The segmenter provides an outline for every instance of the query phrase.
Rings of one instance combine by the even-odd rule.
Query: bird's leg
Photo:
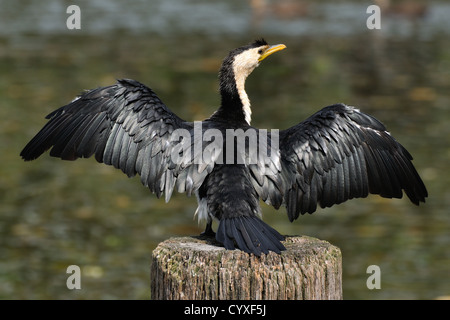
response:
[[[205,231],[201,233],[201,236],[211,237],[215,237],[215,233],[212,228],[212,218],[210,217],[208,217],[206,226]]]

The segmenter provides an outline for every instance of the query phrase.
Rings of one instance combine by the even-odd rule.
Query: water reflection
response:
[[[188,1],[181,3],[171,1],[133,2],[132,6],[120,1],[84,3],[82,31],[72,33],[65,29],[65,9],[59,2],[47,0],[44,10],[34,2],[1,1],[0,22],[0,104],[2,161],[0,187],[0,266],[0,298],[103,298],[148,298],[150,253],[157,243],[171,236],[198,234],[202,229],[192,217],[196,207],[195,199],[176,194],[168,204],[157,199],[136,179],[128,179],[115,169],[96,163],[93,159],[65,162],[45,156],[35,162],[23,163],[18,156],[21,149],[44,123],[43,116],[69,101],[83,89],[112,84],[118,77],[134,78],[151,86],[171,109],[185,119],[199,119],[209,116],[218,106],[217,70],[227,51],[263,34],[271,42],[287,43],[288,49],[264,62],[249,78],[247,88],[253,107],[253,125],[266,128],[283,128],[293,125],[324,106],[338,101],[355,105],[381,119],[392,133],[415,157],[414,162],[429,189],[430,197],[426,205],[417,208],[405,200],[389,200],[376,197],[353,201],[308,215],[290,225],[283,209],[278,212],[263,204],[264,219],[283,234],[304,234],[328,240],[342,249],[344,260],[344,298],[433,298],[450,294],[449,214],[450,194],[447,167],[450,156],[448,122],[449,118],[450,54],[447,20],[438,18],[450,9],[447,3],[430,4],[426,15],[414,29],[406,18],[387,20],[387,27],[377,34],[364,29],[366,14],[360,15],[362,5],[348,1],[309,6],[307,17],[284,19],[273,13],[264,15],[257,26],[251,24],[252,8],[241,1],[214,2]],[[69,291],[65,286],[65,268],[73,263],[81,266],[83,275],[81,291]],[[374,263],[382,269],[382,290],[366,289],[366,267]]]
[[[134,1],[130,3],[122,0],[101,0],[94,2],[84,0],[78,2],[82,12],[82,29],[84,34],[99,35],[120,30],[136,33],[147,32],[167,36],[178,34],[200,33],[211,36],[225,35],[241,36],[253,30],[258,33],[291,36],[314,36],[335,35],[343,36],[362,32],[361,26],[365,27],[368,16],[366,12],[368,4],[350,0],[346,1],[280,0],[235,0],[223,1],[189,0],[185,1],[171,0]],[[13,35],[32,33],[41,34],[63,34],[72,35],[74,31],[66,29],[67,9],[69,4],[56,0],[47,0],[43,2],[27,1],[16,2],[5,0],[0,0],[0,24],[0,35]],[[383,15],[383,30],[398,37],[407,37],[416,24],[421,24],[421,37],[429,37],[438,32],[449,35],[450,23],[447,18],[450,12],[450,4],[445,1],[407,0],[390,1],[386,0],[375,1],[381,8]]]

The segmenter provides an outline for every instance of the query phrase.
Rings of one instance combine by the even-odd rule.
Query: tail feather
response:
[[[221,219],[219,225],[216,235],[216,240],[222,243],[226,249],[232,250],[236,247],[248,253],[252,253],[258,256],[262,253],[267,254],[271,251],[278,253],[286,249],[280,241],[284,240],[284,237],[271,227],[255,216],[238,216],[240,217],[226,218]]]

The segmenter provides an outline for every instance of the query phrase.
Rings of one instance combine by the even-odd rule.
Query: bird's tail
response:
[[[239,217],[225,218],[221,218],[216,235],[216,240],[222,243],[226,249],[232,250],[236,247],[248,253],[252,253],[259,256],[263,253],[268,254],[270,250],[279,253],[286,249],[281,242],[284,238],[281,234],[260,219],[256,216],[237,216]]]

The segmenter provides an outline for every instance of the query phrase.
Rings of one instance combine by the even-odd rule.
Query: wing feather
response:
[[[291,221],[295,219],[301,214],[314,212],[318,204],[322,207],[329,207],[353,198],[364,197],[371,193],[390,198],[402,198],[403,190],[413,203],[424,202],[428,194],[426,188],[412,163],[412,158],[408,151],[389,134],[383,124],[376,119],[352,107],[341,104],[336,104],[323,109],[306,120],[293,127],[280,132],[280,152],[282,160],[282,178],[284,187],[279,191],[275,188],[271,188],[271,192],[279,192],[287,209],[288,216]]]
[[[121,170],[130,177],[139,174],[141,178],[141,182],[159,197],[164,191],[168,202],[175,186],[180,186],[177,190],[190,193],[200,186],[206,176],[214,166],[214,159],[208,159],[202,171],[187,152],[181,165],[172,163],[171,154],[176,143],[170,137],[176,129],[185,129],[192,135],[192,124],[181,119],[169,110],[151,89],[136,81],[124,79],[111,86],[94,89],[84,93],[67,105],[55,110],[47,116],[48,122],[26,146],[20,154],[24,160],[34,160],[50,148],[50,155],[67,160],[74,160],[80,157],[89,157],[95,154],[95,159],[99,162],[111,165]],[[185,151],[193,146],[186,142]]]

